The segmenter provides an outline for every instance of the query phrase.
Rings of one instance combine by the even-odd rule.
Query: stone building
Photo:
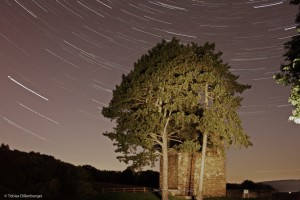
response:
[[[198,188],[199,182],[200,171],[201,161],[201,153],[183,153],[174,151],[169,153],[169,165],[168,163],[169,174],[168,178],[169,184],[169,190],[173,195],[182,196],[196,196]],[[209,197],[215,197],[226,196],[226,181],[225,164],[226,160],[223,152],[216,150],[208,150],[207,152],[205,165],[204,178],[203,195]],[[160,180],[162,180],[162,176],[160,176]]]

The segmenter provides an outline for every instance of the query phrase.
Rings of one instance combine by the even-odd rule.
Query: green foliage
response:
[[[291,92],[289,99],[289,101],[295,108],[292,112],[292,116],[289,117],[289,120],[295,122],[296,124],[300,124],[300,82],[299,80],[299,84],[292,87]]]
[[[177,39],[173,39],[169,42],[163,41],[150,50],[147,55],[143,55],[134,65],[134,69],[127,75],[123,75],[121,84],[113,91],[113,97],[108,107],[103,108],[102,114],[106,117],[116,121],[115,131],[105,133],[111,140],[115,141],[116,152],[121,154],[118,159],[127,163],[131,162],[133,166],[137,168],[154,163],[158,154],[162,152],[162,135],[165,130],[168,135],[168,144],[169,148],[186,151],[199,150],[199,142],[202,134],[205,130],[211,133],[210,142],[215,145],[222,140],[226,145],[247,146],[251,144],[247,135],[243,132],[240,121],[236,112],[240,105],[242,98],[236,94],[241,93],[250,86],[237,83],[238,76],[233,75],[229,70],[230,66],[224,63],[221,58],[222,52],[215,52],[215,45],[207,43],[202,46],[193,43],[186,45],[181,44]],[[205,84],[209,83],[209,109],[204,109]]]
[[[201,146],[200,143],[195,142],[190,140],[186,140],[188,141],[185,141],[182,143],[176,146],[174,146],[174,150],[175,149],[182,152],[198,152]]]
[[[291,91],[289,99],[289,102],[293,105],[295,109],[292,112],[292,116],[289,117],[289,121],[290,120],[298,124],[300,124],[300,47],[300,36],[299,34],[295,36],[288,42],[286,43],[285,44],[286,53],[284,54],[285,58],[285,63],[280,66],[281,73],[277,73],[274,77],[277,83],[284,85],[284,86],[289,85],[291,86]],[[300,0],[293,0],[289,3],[297,5],[300,4]],[[300,24],[300,12],[299,12],[296,19],[296,23]],[[298,26],[298,33],[299,31],[299,24]]]
[[[127,76],[123,76],[122,82],[113,93],[113,98],[108,108],[103,109],[103,116],[116,120],[117,126],[114,132],[104,134],[111,139],[116,141],[117,151],[124,154],[124,156],[118,156],[120,160],[126,162],[133,161],[132,165],[136,168],[140,168],[141,166],[153,164],[156,159],[158,153],[160,153],[162,148],[162,133],[164,130],[167,122],[173,125],[167,127],[169,135],[168,139],[172,139],[174,145],[184,137],[197,137],[196,132],[193,136],[184,134],[184,131],[179,132],[176,126],[176,122],[188,124],[180,114],[182,109],[191,99],[187,97],[188,88],[185,78],[183,69],[190,61],[189,57],[193,56],[190,51],[182,45],[175,38],[170,42],[164,41],[149,51],[147,55],[142,56],[140,60],[134,64],[134,70],[130,72]],[[189,120],[194,120],[191,112]],[[174,67],[178,69],[175,74]],[[178,78],[174,79],[175,75]],[[170,123],[168,118],[171,118]],[[173,71],[169,70],[173,68]]]

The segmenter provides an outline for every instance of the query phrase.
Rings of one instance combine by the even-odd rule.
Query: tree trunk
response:
[[[162,200],[168,200],[168,142],[167,133],[165,132],[163,133],[162,142],[162,176]]]
[[[207,139],[207,135],[206,131],[203,135],[202,150],[201,166],[200,170],[201,169],[200,173],[199,182],[199,186],[197,196],[197,200],[203,200],[203,189],[204,177],[205,163],[206,155]]]
[[[196,200],[203,200],[203,189],[205,165],[206,154],[207,140],[208,135],[207,131],[204,131],[203,135],[202,148],[202,149],[201,168],[200,169],[199,186]],[[208,97],[208,83],[206,83],[205,88],[205,109],[208,109],[208,102],[209,104]]]

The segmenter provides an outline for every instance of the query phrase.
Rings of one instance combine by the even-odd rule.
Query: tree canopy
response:
[[[241,93],[250,86],[237,83],[238,76],[233,75],[229,70],[230,66],[224,63],[221,58],[222,52],[215,52],[215,45],[207,43],[202,46],[193,43],[185,45],[180,43],[176,38],[168,42],[164,40],[141,57],[134,65],[134,69],[127,75],[122,75],[122,81],[113,92],[113,97],[108,107],[103,108],[102,113],[105,117],[115,120],[116,126],[113,131],[104,134],[114,141],[117,147],[116,152],[121,153],[118,157],[119,161],[130,162],[136,168],[155,163],[158,154],[162,156],[163,168],[163,177],[167,177],[167,153],[171,149],[187,151],[199,151],[203,133],[210,133],[208,138],[211,145],[226,145],[247,146],[251,144],[247,135],[243,132],[239,118],[236,112],[240,105],[242,98],[235,93]],[[167,189],[167,178],[162,187]]]
[[[298,34],[292,37],[292,39],[288,42],[284,44],[286,51],[284,55],[285,59],[285,63],[281,65],[280,70],[282,71],[274,76],[276,82],[285,86],[287,85],[291,86],[291,91],[289,99],[289,102],[293,105],[295,109],[292,112],[292,116],[289,117],[289,121],[290,120],[298,124],[300,124],[300,47],[300,34],[299,36],[300,30],[300,26],[299,28],[300,20],[300,9],[299,12],[296,18],[296,23],[298,24],[297,28]],[[293,0],[289,3],[299,5],[300,1],[298,0]]]
[[[191,138],[197,138],[197,134],[187,133],[188,126],[188,122],[182,118],[181,112],[184,107],[189,107],[190,110],[197,105],[192,104],[191,91],[188,91],[188,81],[183,74],[185,69],[184,65],[193,62],[189,57],[189,51],[174,38],[171,42],[162,41],[149,51],[147,55],[143,55],[134,66],[134,70],[130,72],[127,76],[123,75],[121,84],[113,92],[113,98],[107,108],[103,108],[103,116],[116,120],[117,125],[114,132],[104,134],[117,141],[117,152],[121,152],[125,155],[117,157],[123,161],[134,161],[133,166],[138,167],[152,163],[156,160],[156,153],[161,152],[161,144],[162,140],[160,131],[164,130],[168,117],[172,115],[172,119],[169,119],[168,123],[173,125],[168,127],[174,148],[176,146],[179,133],[182,137]],[[194,120],[192,111],[189,116],[189,120]],[[136,151],[138,146],[142,147],[140,152]],[[177,130],[179,123],[181,131]],[[136,155],[132,156],[133,151]]]

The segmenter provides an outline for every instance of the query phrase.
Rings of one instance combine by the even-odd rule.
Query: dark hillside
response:
[[[43,195],[43,199],[85,199],[90,198],[96,194],[96,193],[93,189],[88,173],[83,169],[56,159],[54,157],[33,152],[27,153],[16,150],[11,151],[7,145],[2,145],[0,148],[0,175],[1,179],[0,184],[0,188],[1,198],[5,194],[30,194]]]
[[[98,182],[114,183],[121,184],[129,185],[142,186],[154,188],[158,188],[159,186],[159,172],[149,170],[145,171],[135,172],[129,168],[121,172],[119,171],[99,170],[89,165],[85,165],[81,167],[86,170],[90,175],[93,179],[93,181]]]
[[[116,185],[129,185],[142,186],[154,188],[158,188],[159,182],[159,173],[154,171],[134,172],[129,169],[122,171],[110,171],[104,170],[102,171],[88,165],[82,166],[75,166],[71,164],[63,162],[51,156],[33,152],[28,153],[15,150],[10,150],[8,145],[1,144],[0,149],[0,198],[2,198],[4,194],[30,194],[43,195],[43,199],[75,199],[73,200],[90,199],[98,194],[97,193],[102,191],[103,185],[107,187],[112,187]]]
[[[270,185],[274,188],[281,192],[300,192],[300,180],[275,180],[273,181],[268,181],[262,182],[262,183]]]

